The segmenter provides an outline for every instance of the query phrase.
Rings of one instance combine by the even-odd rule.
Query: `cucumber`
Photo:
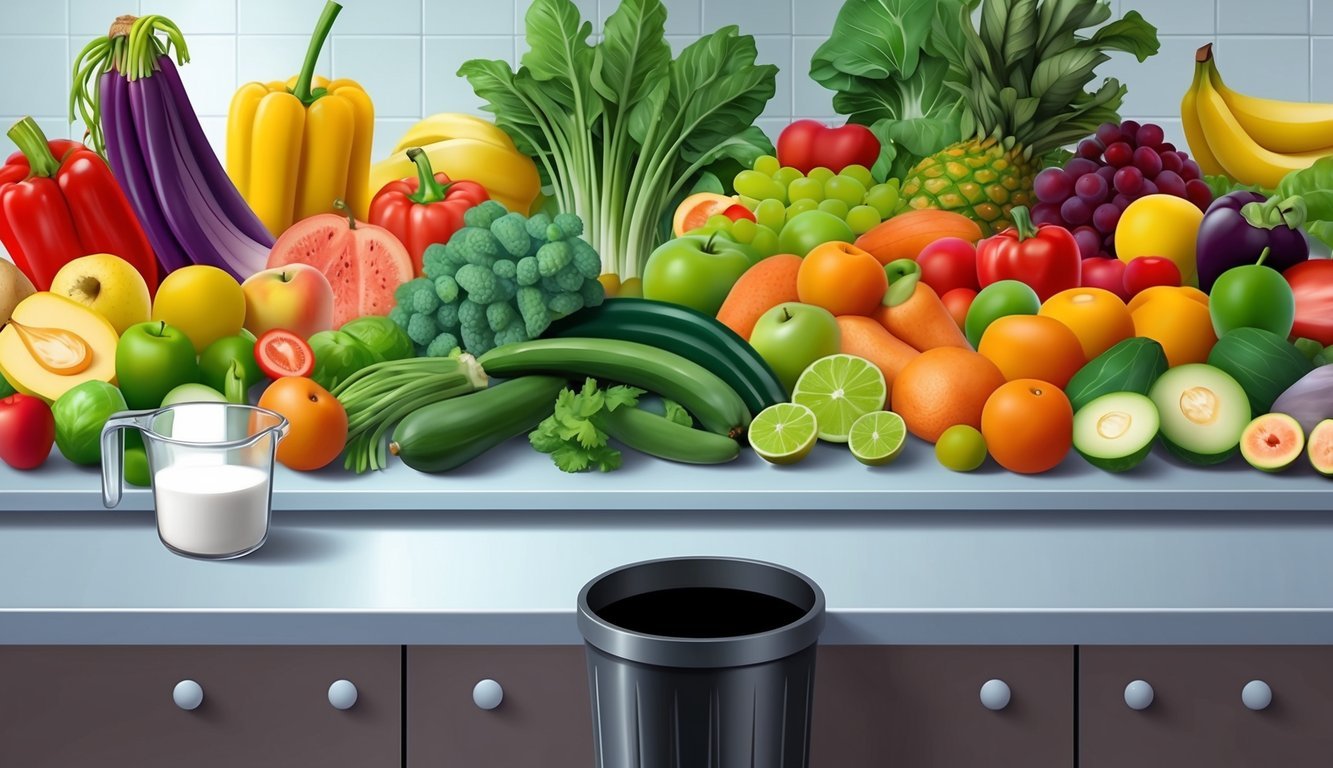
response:
[[[659,458],[688,464],[719,464],[734,460],[739,454],[739,444],[732,438],[682,425],[657,414],[635,407],[621,407],[612,411],[600,413],[595,417],[599,426],[613,439],[632,449]]]
[[[410,413],[396,427],[388,450],[412,468],[420,472],[435,473],[446,472],[463,465],[499,444],[531,430],[552,413],[557,396],[567,383],[564,378],[550,376],[527,376],[491,386],[486,389],[431,404]]]
[[[599,306],[586,308],[556,322],[543,335],[549,338],[585,337],[623,340],[647,344],[675,353],[704,367],[722,379],[736,391],[752,415],[771,405],[788,400],[785,389],[767,362],[741,337],[716,319],[686,307],[672,303],[634,298],[607,299]]]
[[[695,417],[707,430],[730,437],[740,437],[750,420],[750,414],[741,398],[726,382],[703,367],[674,353],[641,343],[597,338],[561,338],[536,340],[503,345],[486,353],[478,360],[489,375],[501,378],[534,374],[560,375],[568,378],[593,377],[641,388],[677,402]]]

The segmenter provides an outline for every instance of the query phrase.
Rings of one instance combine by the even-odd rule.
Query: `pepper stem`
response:
[[[298,80],[291,93],[308,106],[326,93],[321,88],[316,92],[311,89],[314,73],[322,47],[342,7],[341,5],[333,0],[328,0],[315,27]]]
[[[1262,266],[1271,252],[1271,247],[1266,246],[1261,253],[1261,254],[1256,262],[1256,266]]]
[[[335,209],[347,217],[349,222],[349,229],[355,230],[357,223],[353,213],[343,200],[339,199],[336,199],[333,204]]]
[[[407,198],[416,204],[431,204],[445,199],[450,185],[438,181],[435,177],[428,155],[422,149],[414,147],[406,150],[406,155],[416,166],[418,177],[418,190]]]
[[[39,126],[32,117],[26,116],[13,125],[6,134],[22,152],[29,164],[31,176],[47,178],[53,177],[59,169],[60,163],[50,150],[47,138]]]
[[[1033,224],[1028,209],[1023,206],[1016,206],[1010,212],[1010,216],[1012,220],[1020,242],[1037,235],[1037,229]]]

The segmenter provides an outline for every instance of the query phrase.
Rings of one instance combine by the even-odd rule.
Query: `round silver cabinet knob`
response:
[[[1146,709],[1152,704],[1154,697],[1154,690],[1150,684],[1142,680],[1134,680],[1126,686],[1124,693],[1125,703],[1132,709],[1141,711]]]
[[[984,683],[980,690],[980,701],[985,708],[994,711],[1000,711],[1007,707],[1011,699],[1011,688],[1001,679],[991,679]]]
[[[327,694],[329,702],[336,710],[348,710],[356,704],[358,693],[356,686],[350,681],[345,679],[339,679],[331,684]]]
[[[1243,687],[1242,694],[1242,701],[1249,710],[1259,711],[1267,708],[1272,704],[1273,695],[1270,686],[1262,680],[1252,680]]]
[[[173,701],[182,710],[190,711],[199,707],[203,703],[204,693],[202,687],[195,681],[187,679],[177,683],[173,690]]]
[[[502,687],[497,681],[490,679],[483,679],[475,685],[473,692],[473,700],[476,706],[484,710],[493,710],[501,704],[504,695]]]

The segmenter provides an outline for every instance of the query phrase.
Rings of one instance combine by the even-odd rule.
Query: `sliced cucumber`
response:
[[[1237,452],[1242,433],[1251,420],[1251,406],[1245,390],[1232,376],[1213,366],[1205,364],[1187,364],[1171,368],[1154,383],[1149,394],[1160,415],[1162,441],[1169,451],[1184,461],[1201,465],[1222,463]]]
[[[1160,421],[1158,411],[1152,400],[1141,394],[1130,392],[1115,392],[1095,398],[1077,412],[1074,418],[1073,446],[1090,463],[1106,471],[1120,472],[1132,469],[1146,458],[1159,431]]]

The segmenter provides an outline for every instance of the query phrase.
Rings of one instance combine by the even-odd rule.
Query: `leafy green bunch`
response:
[[[609,444],[609,436],[599,422],[604,414],[623,408],[636,408],[644,390],[622,385],[601,389],[595,379],[587,378],[581,391],[566,388],[558,395],[553,414],[541,422],[529,436],[529,441],[535,450],[551,455],[556,466],[564,472],[575,473],[594,469],[604,472],[615,470],[621,466],[621,452]],[[675,401],[663,400],[664,416],[675,423],[688,427],[693,426],[693,418]]]

